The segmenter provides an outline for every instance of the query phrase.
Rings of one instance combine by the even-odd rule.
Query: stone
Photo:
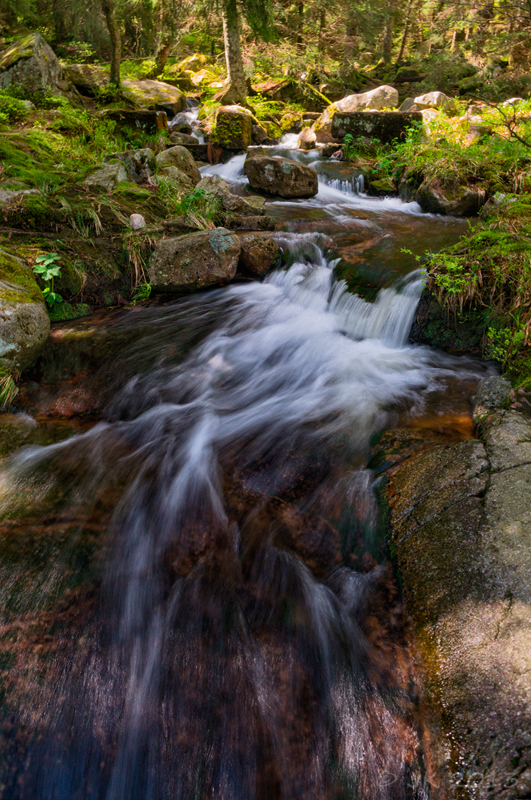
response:
[[[108,87],[110,78],[110,72],[101,66],[92,64],[75,64],[63,66],[63,73],[65,78],[71,82],[82,95],[95,96],[99,90]]]
[[[185,192],[189,192],[194,186],[192,179],[180,169],[171,164],[162,167],[159,174],[159,177],[165,177],[170,179],[176,185],[178,189]]]
[[[166,238],[159,240],[150,261],[149,274],[154,291],[161,292],[176,292],[193,291],[230,280],[235,275],[241,248],[238,237],[223,227],[208,231],[202,231],[175,238]]]
[[[105,160],[117,159],[123,163],[127,171],[128,179],[137,184],[148,183],[148,179],[155,174],[157,167],[157,163],[153,151],[148,148],[142,148],[137,150],[131,150],[109,156]]]
[[[19,87],[29,94],[48,92],[54,94],[66,96],[73,101],[79,99],[69,82],[65,82],[62,68],[54,52],[40,33],[35,32],[17,41],[0,53],[0,88],[6,88],[12,85]]]
[[[146,227],[146,223],[145,219],[142,215],[137,213],[130,214],[129,223],[130,228],[134,230],[138,230],[142,229]]]
[[[124,164],[120,162],[106,164],[100,169],[90,175],[84,180],[84,184],[88,186],[95,186],[100,187],[110,192],[115,189],[120,183],[129,181],[127,170]]]
[[[420,107],[416,105],[415,100],[411,98],[406,98],[402,103],[399,108],[399,112],[406,112],[421,111]]]
[[[126,79],[121,82],[122,93],[123,97],[137,107],[144,109],[152,109],[161,110],[174,115],[186,108],[186,96],[176,87],[161,81],[155,80],[134,80]]]
[[[418,112],[375,112],[371,111],[359,112],[338,112],[334,114],[332,121],[332,135],[337,138],[343,138],[347,133],[356,138],[366,137],[370,139],[376,139],[382,142],[390,142],[396,139],[401,140],[405,139],[409,128],[414,124],[420,125],[423,121],[422,114]]]
[[[472,399],[473,418],[476,421],[502,406],[509,400],[509,396],[512,388],[511,384],[505,377],[495,375],[481,380],[478,385],[476,392]]]
[[[256,190],[260,190],[270,195],[286,198],[305,198],[315,196],[318,192],[318,178],[316,170],[300,163],[289,159],[282,159],[261,155],[256,155],[251,158],[247,157],[243,168],[252,188]]]
[[[267,131],[259,124],[252,124],[252,143],[256,145],[261,145],[267,138]]]
[[[501,104],[504,108],[517,106],[519,103],[524,102],[524,99],[520,97],[514,97],[509,99],[508,99]]]
[[[239,216],[253,216],[265,214],[265,202],[264,198],[245,198],[232,193],[228,184],[218,175],[203,177],[201,181],[197,184],[196,189],[204,191],[207,197],[216,198],[221,210],[226,211]]]
[[[241,250],[239,262],[239,267],[259,276],[262,275],[274,267],[280,256],[280,250],[278,244],[271,237],[252,234],[246,234],[240,237]]]
[[[310,150],[315,148],[317,143],[316,134],[314,130],[305,126],[301,132],[299,136],[297,145],[298,149],[306,150]]]
[[[215,127],[211,138],[217,144],[221,146],[225,149],[238,150],[245,150],[252,142],[252,135],[253,119],[250,111],[237,105],[232,105],[228,106],[221,106],[216,109],[215,116]]]
[[[170,143],[176,145],[186,146],[190,144],[195,145],[199,144],[199,140],[192,135],[190,135],[182,132],[174,131],[169,134]]]
[[[438,178],[425,179],[415,193],[415,199],[419,204],[424,212],[463,217],[475,216],[488,197],[483,190],[473,189],[466,186],[459,186],[452,189],[443,186]]]
[[[429,109],[441,109],[447,113],[454,113],[456,109],[455,101],[442,92],[438,91],[433,91],[414,98],[414,103],[420,110]]]
[[[227,214],[224,220],[224,225],[231,230],[238,231],[272,231],[276,230],[277,224],[275,219],[269,215],[251,216],[239,216]]]
[[[424,672],[425,723],[430,731],[427,757],[430,764],[431,780],[441,797],[473,796],[479,800],[529,797],[531,782],[531,541],[529,534],[531,516],[531,420],[516,411],[495,410],[480,423],[481,441],[469,440],[448,446],[438,446],[410,457],[390,476],[387,495],[391,508],[391,535],[404,589],[406,610],[417,630],[417,645]],[[478,394],[498,395],[493,382],[488,392],[484,383]]]
[[[315,123],[315,131],[322,130],[332,134],[332,122],[334,115],[338,112],[345,113],[362,112],[360,111],[371,110],[377,111],[386,108],[395,108],[398,104],[399,97],[397,90],[390,86],[384,85],[373,90],[363,93],[349,95],[327,107],[320,117]]]
[[[168,126],[167,115],[165,111],[157,111],[121,109],[117,110],[107,110],[101,115],[105,118],[115,121],[120,129],[132,128],[136,131],[141,131],[147,134],[154,134],[166,130]]]
[[[487,137],[493,135],[493,130],[489,126],[477,124],[471,124],[463,142],[469,146],[474,143],[480,141],[483,137]]]
[[[175,166],[187,175],[191,180],[194,186],[201,180],[201,175],[197,167],[194,159],[189,150],[182,146],[177,145],[169,148],[163,151],[156,156],[156,161],[159,168],[165,166]]]
[[[46,310],[42,293],[31,270],[24,261],[0,249],[0,363],[5,369],[21,371],[33,366],[43,349],[50,330],[50,320]]]

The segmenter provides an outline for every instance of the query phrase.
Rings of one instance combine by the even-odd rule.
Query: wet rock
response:
[[[261,125],[257,124],[253,124],[252,129],[252,143],[256,145],[262,145],[267,138],[267,132]]]
[[[223,218],[224,225],[231,230],[238,231],[272,231],[276,230],[277,224],[275,219],[269,215],[259,216],[247,216],[243,217],[226,214]]]
[[[240,237],[241,253],[240,251],[239,268],[249,271],[258,276],[262,275],[274,267],[280,256],[280,250],[278,244],[271,237],[247,234]]]
[[[121,161],[115,161],[107,164],[97,171],[86,178],[84,184],[88,186],[95,186],[103,188],[110,192],[117,188],[120,183],[127,182],[129,179],[126,167]]]
[[[0,249],[0,364],[7,369],[22,370],[33,366],[43,349],[50,330],[50,321],[45,307],[42,293],[38,286],[30,268],[21,260]]]
[[[426,94],[414,98],[414,102],[419,110],[430,109],[441,109],[448,113],[454,113],[456,109],[455,101],[440,91],[433,91]]]
[[[461,186],[452,187],[444,186],[438,178],[425,179],[415,193],[415,199],[419,204],[424,212],[455,216],[461,216],[465,217],[477,215],[481,206],[487,201],[487,196],[484,190]]]
[[[516,412],[495,410],[481,422],[482,441],[472,440],[414,455],[396,470],[388,485],[393,543],[403,581],[406,603],[419,632],[418,643],[423,655],[429,725],[440,743],[428,755],[441,796],[455,796],[462,791],[481,800],[491,797],[509,797],[507,787],[515,787],[531,766],[531,657],[531,541],[528,534],[531,517],[531,420]],[[492,383],[488,391],[484,384],[479,393],[500,398]],[[522,779],[522,792],[527,791],[527,778]]]
[[[186,108],[186,98],[183,92],[174,86],[158,80],[134,80],[126,79],[121,82],[122,93],[125,99],[142,109],[152,109],[164,111],[169,114],[174,115]]]
[[[130,227],[134,230],[138,230],[142,229],[146,227],[146,222],[144,217],[140,214],[135,213],[130,215],[129,223]]]
[[[165,238],[158,242],[150,261],[149,274],[154,290],[160,292],[175,292],[192,291],[229,280],[236,272],[240,250],[239,238],[223,227],[214,230],[198,232],[177,238]]]
[[[199,140],[194,136],[187,133],[174,131],[175,132],[170,133],[169,138],[173,144],[178,145],[186,146],[190,144],[195,145],[199,144]],[[190,132],[192,130],[190,127]]]
[[[501,376],[491,376],[480,381],[478,385],[476,393],[472,399],[473,416],[476,421],[504,405],[508,400],[512,388],[510,382],[505,378]]]
[[[318,181],[317,172],[312,168],[289,159],[280,159],[261,155],[257,155],[246,159],[244,169],[252,189],[261,190],[270,195],[288,198],[297,197],[301,198],[315,196],[318,191]]]
[[[239,216],[255,216],[265,214],[265,199],[257,196],[245,198],[231,193],[229,185],[219,175],[205,176],[197,185],[196,189],[201,190],[205,192],[205,196],[216,199],[220,209]]]
[[[48,91],[53,94],[66,96],[71,100],[75,101],[80,98],[75,93],[72,86],[64,79],[63,70],[54,52],[40,33],[35,32],[17,41],[0,53],[0,88],[5,88],[9,86],[16,86],[29,94],[40,93]]]
[[[160,153],[156,157],[156,162],[159,167],[170,166],[175,166],[187,175],[191,180],[194,186],[199,183],[201,179],[201,175],[196,165],[194,158],[189,151],[184,147],[178,145],[169,148]]]
[[[315,131],[311,128],[305,127],[307,128],[303,128],[299,136],[297,145],[298,149],[309,150],[316,148],[317,140]]]
[[[124,129],[131,128],[136,131],[141,131],[148,134],[153,134],[167,129],[168,124],[166,111],[133,110],[129,109],[106,110],[102,116],[107,119],[115,121],[120,129]]]
[[[338,111],[334,114],[331,124],[332,135],[337,138],[343,138],[347,133],[355,138],[366,137],[384,142],[389,142],[395,139],[401,140],[406,137],[408,129],[415,123],[420,124],[423,120],[421,112],[374,112],[370,111],[364,112],[346,112]]]
[[[213,141],[224,148],[231,150],[245,150],[252,142],[252,135],[253,119],[250,111],[237,105],[219,106],[215,114],[215,128],[212,135]]]

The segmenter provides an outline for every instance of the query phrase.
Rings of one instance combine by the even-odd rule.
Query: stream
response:
[[[421,699],[401,597],[388,552],[380,503],[383,481],[371,467],[371,444],[382,429],[406,428],[448,440],[473,435],[468,402],[486,366],[407,342],[423,285],[415,256],[457,240],[466,222],[421,214],[417,204],[364,196],[359,175],[314,153],[297,154],[320,172],[320,191],[311,201],[268,201],[266,210],[280,222],[275,237],[284,251],[284,264],[260,282],[243,281],[162,304],[153,303],[53,328],[57,360],[72,358],[64,331],[81,343],[112,342],[91,374],[79,367],[76,382],[60,382],[19,417],[29,432],[24,446],[2,463],[0,475],[1,736],[0,799],[15,800],[420,800],[430,797]],[[244,194],[243,156],[203,172],[220,174]],[[63,411],[85,384],[93,413],[83,421]],[[273,154],[294,156],[289,137]]]

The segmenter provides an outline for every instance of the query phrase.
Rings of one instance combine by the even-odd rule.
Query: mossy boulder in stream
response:
[[[0,250],[0,364],[7,369],[22,370],[33,365],[42,351],[50,330],[50,322],[45,307],[42,293],[36,283],[33,274],[22,260]]]
[[[251,144],[253,132],[252,133],[253,121],[252,116],[250,111],[237,105],[221,106],[216,109],[215,118],[215,127],[212,136],[214,142],[227,149],[244,150]]]
[[[158,242],[150,262],[149,275],[155,292],[178,293],[195,290],[227,281],[235,275],[241,248],[238,237],[225,228],[219,228],[212,230],[198,232],[176,238],[164,238]]]

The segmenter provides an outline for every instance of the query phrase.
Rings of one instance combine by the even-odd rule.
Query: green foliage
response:
[[[17,384],[18,375],[10,372],[0,365],[0,410],[6,410],[11,406],[19,391]]]
[[[149,299],[151,294],[152,289],[152,285],[150,282],[146,282],[140,284],[136,286],[135,292],[132,298],[132,304],[135,305],[139,302],[141,302]]]
[[[57,253],[48,253],[40,255],[36,258],[33,270],[48,285],[43,290],[43,294],[48,305],[51,309],[57,304],[64,302],[62,296],[54,291],[54,279],[61,276],[61,267],[58,262],[62,259]]]
[[[194,189],[193,191],[183,196],[180,201],[179,206],[180,213],[182,214],[201,229],[210,229],[214,228],[218,219],[220,208],[219,198],[212,194],[208,194],[202,189]]]
[[[0,90],[0,123],[7,124],[24,120],[29,116],[30,111],[23,100],[13,96],[4,90]]]

